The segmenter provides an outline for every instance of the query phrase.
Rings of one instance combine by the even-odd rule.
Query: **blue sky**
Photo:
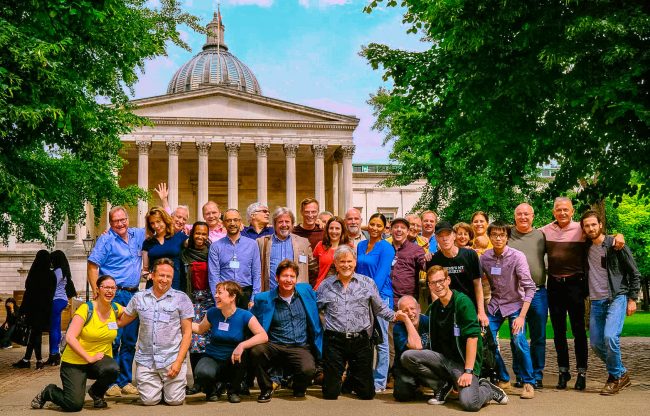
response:
[[[370,15],[362,12],[367,0],[221,0],[221,10],[225,31],[225,40],[231,52],[252,69],[260,84],[263,95],[344,114],[350,114],[360,118],[360,124],[354,134],[356,149],[354,162],[387,162],[390,148],[382,146],[383,134],[370,129],[373,123],[372,108],[365,102],[380,86],[388,86],[381,78],[382,71],[374,71],[358,53],[363,45],[373,42],[386,44],[394,48],[413,50],[422,50],[427,46],[419,41],[419,36],[406,34],[407,27],[402,23],[403,8],[377,8]],[[145,71],[135,88],[135,99],[164,94],[174,72],[200,50],[205,41],[205,36],[184,28],[182,32],[183,39],[192,47],[192,53],[176,47],[169,48],[169,56],[146,62]],[[211,19],[216,2],[208,0],[184,0],[183,9],[199,17],[204,25]]]

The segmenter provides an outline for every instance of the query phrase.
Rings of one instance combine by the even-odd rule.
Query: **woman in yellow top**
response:
[[[87,378],[97,380],[88,390],[88,394],[93,400],[93,407],[98,408],[106,408],[107,404],[103,397],[109,386],[115,383],[119,373],[119,366],[112,357],[112,344],[118,333],[117,319],[122,312],[122,306],[115,304],[111,305],[117,289],[115,281],[111,276],[105,275],[97,279],[98,297],[93,302],[93,312],[87,323],[88,313],[88,306],[85,302],[75,312],[66,334],[67,346],[61,357],[62,362],[60,372],[63,388],[50,384],[43,389],[31,402],[31,408],[43,408],[46,402],[50,401],[61,407],[65,411],[73,412],[82,410],[85,398]],[[117,307],[117,314],[113,308]]]

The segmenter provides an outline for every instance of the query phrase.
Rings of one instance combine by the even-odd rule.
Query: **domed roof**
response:
[[[175,73],[170,82],[167,90],[168,94],[190,91],[217,85],[223,86],[247,92],[261,95],[261,90],[258,82],[252,71],[236,57],[228,51],[228,48],[224,41],[224,27],[221,20],[221,15],[218,11],[214,16],[212,21],[207,26],[207,39],[202,51],[185,64]]]

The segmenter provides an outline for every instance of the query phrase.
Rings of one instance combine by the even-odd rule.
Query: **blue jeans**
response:
[[[376,346],[377,356],[374,372],[373,371],[374,385],[375,389],[386,389],[387,377],[389,367],[389,333],[388,335],[389,322],[377,316],[377,321],[381,328],[383,335],[383,342]],[[385,298],[383,301],[385,305],[389,306],[389,299]]]
[[[590,342],[593,350],[596,354],[606,365],[607,370],[610,375],[617,379],[621,377],[627,371],[622,362],[620,348],[620,337],[626,315],[627,303],[627,295],[620,295],[611,300],[591,300],[590,328]]]
[[[496,338],[502,323],[507,319],[510,327],[510,337],[515,347],[512,352],[514,358],[518,363],[518,367],[520,370],[522,380],[524,383],[535,384],[529,346],[525,334],[525,327],[517,334],[513,334],[512,329],[513,322],[519,315],[520,311],[516,311],[506,318],[502,316],[500,310],[494,315],[488,313],[489,325],[496,342],[498,342]],[[500,380],[509,381],[510,377],[502,357],[497,349],[496,357],[497,363],[497,374]]]
[[[117,379],[117,383],[119,387],[123,387],[127,384],[132,382],[132,368],[135,352],[135,348],[138,336],[139,324],[137,317],[133,322],[126,326],[118,329],[118,334],[113,343],[113,356],[120,368],[120,373]],[[124,290],[118,290],[113,301],[123,306],[127,306],[134,294]]]
[[[62,335],[61,332],[61,319],[62,311],[67,307],[68,303],[68,299],[53,299],[50,319],[49,344],[49,351],[50,355],[54,355],[59,354],[59,347],[61,340]]]
[[[537,382],[543,380],[543,373],[545,366],[546,328],[548,317],[548,301],[547,292],[545,287],[540,287],[537,290],[528,310],[526,317],[530,338],[530,352],[532,363],[534,377]],[[513,371],[519,381],[521,378],[518,364],[513,355]],[[514,343],[511,339],[511,350],[515,349]]]

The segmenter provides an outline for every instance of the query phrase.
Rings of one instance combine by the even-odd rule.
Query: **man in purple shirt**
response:
[[[530,275],[529,267],[525,255],[521,252],[506,245],[510,236],[510,228],[505,222],[495,221],[488,226],[488,236],[494,248],[486,250],[480,259],[482,272],[487,278],[490,285],[492,296],[487,309],[490,329],[496,340],[496,336],[502,323],[508,318],[510,330],[511,341],[515,348],[513,354],[517,360],[520,373],[524,385],[520,398],[529,399],[534,397],[533,385],[535,384],[529,346],[526,339],[525,330],[525,319],[536,290],[536,286]],[[504,388],[510,388],[509,375],[502,357],[497,350],[497,373],[500,380],[499,387]]]
[[[407,295],[412,296],[417,299],[419,290],[419,271],[426,271],[425,251],[416,243],[408,240],[409,222],[403,218],[397,218],[392,221],[391,226],[392,245],[395,251],[395,256],[393,260],[390,277],[393,287],[394,305],[397,305],[398,300],[403,296]]]

